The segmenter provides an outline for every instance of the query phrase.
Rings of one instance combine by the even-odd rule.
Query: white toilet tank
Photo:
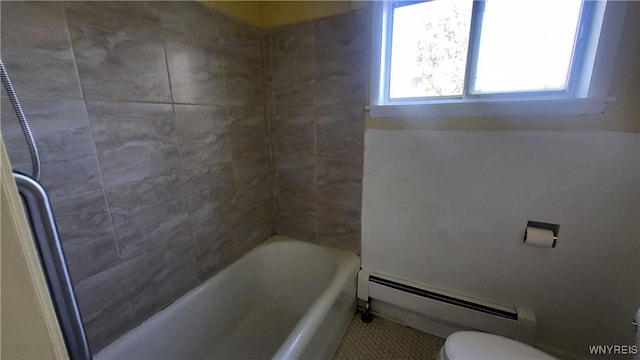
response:
[[[448,337],[438,356],[438,360],[454,360],[507,359],[514,360],[518,359],[527,360],[554,360],[555,358],[537,349],[526,344],[497,335],[487,333],[471,331],[464,331],[454,333]]]

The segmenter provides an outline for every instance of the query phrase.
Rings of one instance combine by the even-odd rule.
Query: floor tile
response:
[[[360,312],[354,318],[347,331],[333,359],[338,360],[365,359],[369,360],[384,359],[415,359],[426,360],[435,359],[439,350],[444,343],[444,339],[375,316],[372,322],[367,324],[361,321]]]

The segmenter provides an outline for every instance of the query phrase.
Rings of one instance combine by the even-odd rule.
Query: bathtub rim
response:
[[[353,270],[354,280],[361,266],[361,257],[355,253],[281,235],[275,234],[269,238],[253,248],[224,268],[211,276],[202,283],[182,295],[177,299],[159,311],[126,332],[93,355],[95,360],[106,359],[112,348],[117,348],[120,343],[127,341],[126,337],[133,332],[139,332],[144,325],[160,321],[160,317],[167,311],[171,311],[172,308],[179,307],[207,289],[212,283],[217,281],[227,273],[249,261],[258,250],[273,244],[284,243],[302,244],[316,248],[321,248],[325,251],[329,251],[336,259],[336,270],[331,282],[320,295],[310,304],[309,308],[297,323],[272,357],[273,358],[286,348],[286,356],[281,359],[291,359],[291,354],[300,356],[322,322],[320,317],[321,313],[315,307],[321,299],[330,299],[334,301],[340,293],[334,288],[338,277],[345,283],[349,274],[349,269]],[[332,302],[321,304],[325,314],[329,309]],[[312,320],[310,324],[305,324],[302,320]],[[309,314],[313,310],[314,316]],[[357,285],[354,281],[353,287]],[[328,294],[330,288],[332,292]]]
[[[342,250],[328,247],[312,243],[308,244],[318,246],[332,251],[336,257],[338,261],[336,265],[336,272],[331,282],[317,299],[310,305],[309,310],[305,313],[292,330],[287,338],[272,357],[272,359],[299,359],[316,333],[318,329],[322,324],[324,319],[323,315],[327,314],[341,293],[344,287],[349,282],[349,277],[353,277],[357,282],[357,274],[361,266],[361,258],[357,254]],[[354,299],[355,304],[358,299]],[[301,240],[292,239],[296,241]]]

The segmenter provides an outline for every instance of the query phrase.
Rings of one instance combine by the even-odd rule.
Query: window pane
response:
[[[581,0],[547,0],[525,1],[503,0],[487,0],[482,21],[475,81],[475,87],[471,89],[471,93],[487,93],[556,90],[566,89],[581,6]]]
[[[463,91],[469,34],[473,0],[438,0],[395,8],[393,14],[393,22],[390,69],[390,98],[449,96],[462,95]]]

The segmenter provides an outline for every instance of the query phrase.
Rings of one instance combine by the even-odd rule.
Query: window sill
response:
[[[494,116],[551,115],[591,115],[603,113],[607,103],[616,100],[611,98],[554,99],[524,100],[520,99],[510,100],[488,100],[484,99],[474,100],[443,100],[437,103],[421,104],[391,104],[367,106],[370,118],[443,117]]]

